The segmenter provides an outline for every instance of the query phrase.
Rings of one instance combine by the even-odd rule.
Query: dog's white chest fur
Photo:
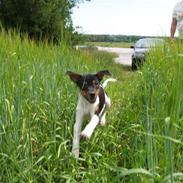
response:
[[[99,102],[99,98],[97,95],[96,101],[93,103],[89,103],[83,96],[79,95],[78,102],[77,106],[76,111],[79,111],[85,115],[88,114],[93,115],[97,108],[98,108]]]

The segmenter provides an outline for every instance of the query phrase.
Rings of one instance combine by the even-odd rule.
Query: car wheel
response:
[[[137,66],[136,60],[133,59],[132,62],[132,69],[133,71],[137,70],[138,67]]]

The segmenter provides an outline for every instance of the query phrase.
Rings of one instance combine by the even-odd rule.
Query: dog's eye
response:
[[[93,80],[93,85],[98,86],[99,86],[99,82],[95,80]]]
[[[87,89],[87,84],[89,84],[85,81],[83,84],[82,89]]]
[[[96,82],[95,85],[98,86],[99,86],[99,82]]]

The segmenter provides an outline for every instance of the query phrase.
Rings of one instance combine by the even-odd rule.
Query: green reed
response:
[[[15,32],[6,33],[2,31],[0,35],[0,61],[1,65],[0,72],[0,182],[99,182],[106,182],[141,183],[160,182],[164,183],[171,182],[182,182],[183,170],[182,146],[183,134],[182,116],[183,112],[182,92],[183,82],[182,72],[183,68],[182,57],[178,56],[176,44],[171,49],[157,50],[151,53],[140,71],[132,72],[128,69],[114,63],[112,59],[115,55],[94,50],[87,50],[79,52],[65,46],[56,46],[45,42],[39,43],[29,40],[26,36],[22,37]],[[76,160],[70,152],[72,144],[73,128],[78,91],[76,87],[65,74],[67,70],[83,73],[92,73],[103,69],[109,69],[118,82],[109,84],[106,89],[112,101],[112,106],[107,115],[107,123],[105,127],[98,126],[92,137],[89,141],[81,140],[81,150],[80,159]]]

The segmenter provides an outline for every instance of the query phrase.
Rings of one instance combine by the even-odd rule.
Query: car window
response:
[[[151,38],[153,39],[141,39],[136,42],[135,47],[138,48],[146,48],[155,47],[156,45],[163,44],[163,40],[161,39],[155,39]]]

